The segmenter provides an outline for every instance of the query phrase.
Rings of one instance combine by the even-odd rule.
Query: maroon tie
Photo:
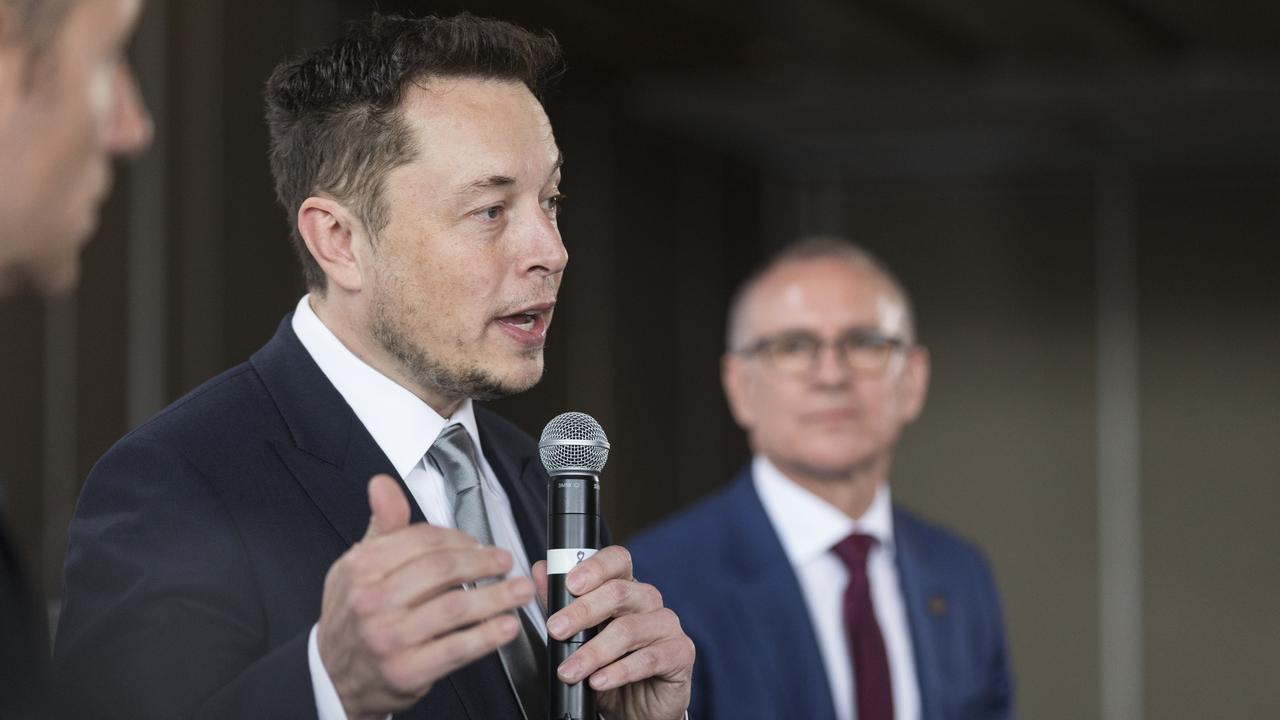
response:
[[[882,635],[873,608],[866,569],[868,553],[876,539],[871,536],[854,532],[832,548],[848,570],[849,580],[844,597],[844,623],[854,671],[858,720],[893,720],[893,702],[887,655]]]

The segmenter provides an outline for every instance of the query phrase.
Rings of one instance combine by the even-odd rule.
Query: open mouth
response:
[[[522,344],[531,345],[539,345],[544,341],[553,303],[547,303],[539,305],[528,307],[514,313],[496,318],[496,322],[512,337]]]
[[[539,314],[529,313],[519,313],[499,318],[499,321],[513,327],[526,332],[531,332],[539,318]]]

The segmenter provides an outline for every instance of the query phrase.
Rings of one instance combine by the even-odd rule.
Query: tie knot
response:
[[[851,573],[861,574],[865,572],[867,558],[871,547],[877,542],[876,538],[867,534],[855,532],[846,537],[834,546],[833,550]]]
[[[442,431],[428,451],[428,456],[439,468],[448,486],[456,493],[475,487],[479,484],[478,467],[471,438],[463,426],[459,424],[451,424]]]

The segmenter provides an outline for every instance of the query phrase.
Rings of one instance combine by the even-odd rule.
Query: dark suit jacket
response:
[[[799,582],[766,514],[747,469],[727,488],[627,543],[633,555],[636,578],[655,584],[697,646],[691,720],[773,720],[781,718],[831,720],[835,717],[828,680]],[[897,564],[910,627],[925,720],[1000,719],[1012,716],[1012,691],[996,585],[983,559],[975,547],[895,507],[894,522]]]
[[[331,564],[364,534],[370,517],[365,486],[374,473],[396,474],[391,463],[299,342],[287,316],[273,339],[247,362],[206,383],[121,440],[99,461],[86,482],[71,528],[65,576],[66,602],[55,646],[55,679],[66,716],[102,718],[314,718],[316,713],[306,651],[309,630],[319,617],[324,578]],[[522,541],[533,560],[545,555],[545,476],[531,438],[497,416],[477,406],[476,416],[485,455],[510,498]],[[519,712],[495,652],[440,681],[414,709],[399,716],[480,720],[519,718]],[[415,504],[413,520],[425,519]]]
[[[0,518],[0,720],[27,720],[44,716],[45,683],[48,655],[48,638],[43,608],[27,577],[18,549],[9,537],[2,518]]]

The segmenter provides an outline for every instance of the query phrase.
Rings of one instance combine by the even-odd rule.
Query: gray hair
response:
[[[831,235],[816,235],[804,237],[785,246],[753,271],[736,289],[729,304],[726,327],[726,350],[732,351],[741,334],[747,300],[752,292],[762,279],[780,265],[790,262],[827,259],[844,261],[869,268],[888,282],[900,299],[904,308],[904,324],[906,339],[910,342],[915,342],[915,322],[912,301],[904,286],[890,269],[870,251],[844,238]]]

